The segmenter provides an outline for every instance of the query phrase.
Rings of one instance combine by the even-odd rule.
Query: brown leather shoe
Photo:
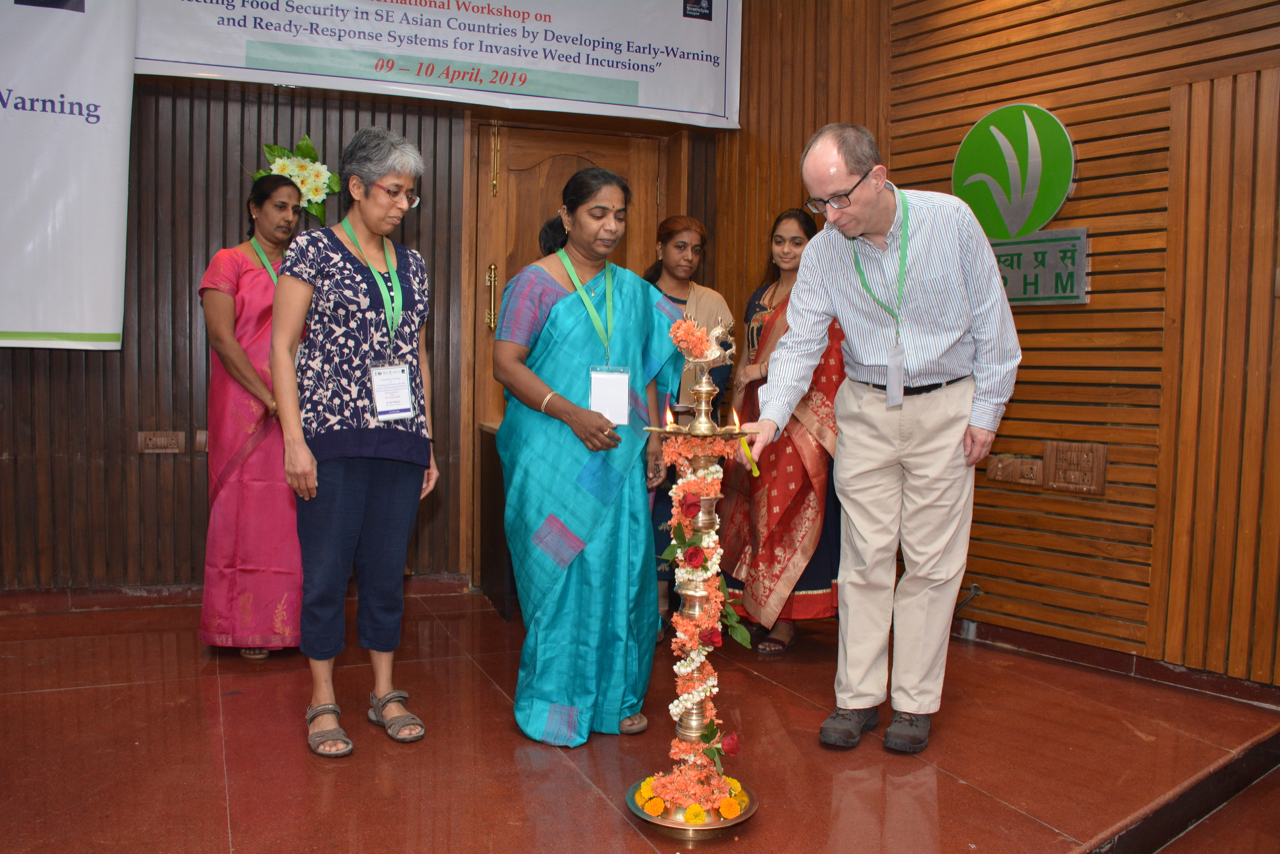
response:
[[[861,733],[872,729],[878,725],[878,707],[862,709],[845,709],[837,707],[820,727],[819,738],[820,742],[826,745],[846,749],[856,747],[860,742]]]
[[[886,730],[884,737],[885,748],[899,752],[914,754],[922,751],[927,747],[930,728],[930,715],[895,711],[891,724]]]

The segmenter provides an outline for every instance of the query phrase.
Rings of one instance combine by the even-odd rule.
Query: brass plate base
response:
[[[684,840],[703,840],[718,837],[744,822],[753,815],[758,806],[758,799],[745,784],[742,788],[748,799],[747,805],[740,814],[732,819],[721,819],[715,810],[709,811],[706,823],[691,825],[683,821],[683,808],[668,808],[662,815],[655,817],[648,814],[636,803],[635,794],[643,783],[643,779],[629,788],[626,794],[627,805],[634,814],[664,835]]]

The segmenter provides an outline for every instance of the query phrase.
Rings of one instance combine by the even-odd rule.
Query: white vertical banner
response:
[[[137,0],[0,0],[0,183],[10,195],[0,217],[0,346],[109,350],[120,349],[123,322],[129,156]]]

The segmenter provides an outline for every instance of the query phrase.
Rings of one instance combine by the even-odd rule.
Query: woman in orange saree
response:
[[[834,411],[835,395],[845,376],[841,351],[844,335],[837,322],[831,323],[828,346],[814,372],[810,387],[779,437],[757,463],[760,474],[754,478],[748,467],[726,461],[725,497],[721,503],[723,564],[733,574],[729,586],[743,595],[739,611],[772,631],[756,645],[761,654],[784,653],[795,636],[794,620],[830,617],[839,611],[834,584],[839,570],[840,512],[830,474],[837,432]],[[750,298],[746,313],[746,349],[736,372],[734,406],[743,422],[755,421],[758,415],[757,390],[768,374],[769,357],[787,329],[786,313],[804,247],[817,230],[810,215],[800,209],[789,209],[776,218],[771,235],[772,262],[761,286]]]
[[[266,659],[269,650],[298,646],[302,572],[294,494],[285,481],[283,436],[276,414],[269,367],[272,312],[276,273],[299,222],[301,196],[293,181],[281,175],[265,175],[254,183],[247,206],[251,220],[248,242],[216,252],[199,286],[210,344],[218,358],[211,359],[208,404],[209,519],[199,640],[213,646],[238,647],[245,658]]]

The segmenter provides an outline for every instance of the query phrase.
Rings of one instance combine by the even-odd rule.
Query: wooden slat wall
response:
[[[810,135],[824,124],[841,120],[863,124],[874,131],[887,157],[884,116],[887,4],[862,0],[752,0],[744,4],[740,115],[741,130],[721,135],[716,156],[716,217],[712,241],[714,286],[725,296],[741,330],[741,318],[748,298],[759,283],[769,257],[769,226],[780,211],[801,205],[807,196],[800,179],[798,159]]]
[[[1186,557],[1169,541],[1176,484],[1171,464],[1185,451],[1169,441],[1177,425],[1178,364],[1180,311],[1165,310],[1182,295],[1170,252],[1188,234],[1205,232],[1231,210],[1187,210],[1185,224],[1170,214],[1170,167],[1171,125],[1188,120],[1177,87],[1217,78],[1280,65],[1280,4],[1242,0],[1181,3],[1170,0],[1070,0],[1063,2],[922,0],[895,3],[890,16],[889,107],[890,172],[903,186],[949,191],[950,165],[963,134],[981,115],[1002,104],[1026,101],[1053,110],[1069,128],[1078,148],[1077,190],[1050,227],[1090,227],[1093,296],[1089,306],[1014,310],[1025,354],[1016,389],[993,451],[1040,455],[1045,438],[1107,443],[1109,484],[1105,498],[1075,497],[1015,486],[992,488],[979,473],[969,579],[985,591],[962,614],[967,617],[1151,657],[1163,656],[1170,555]],[[1218,159],[1220,181],[1239,182],[1229,147]],[[1244,338],[1214,339],[1231,349],[1234,364],[1243,362]],[[1240,459],[1220,473],[1243,475]],[[1232,597],[1231,585],[1220,580],[1220,596]],[[1214,629],[1224,628],[1220,597]]]
[[[1172,213],[1186,237],[1171,249],[1170,279],[1177,278],[1182,303],[1168,309],[1182,316],[1181,330],[1169,328],[1181,345],[1179,395],[1166,402],[1178,412],[1170,476],[1176,485],[1172,520],[1165,660],[1262,682],[1280,681],[1276,666],[1277,575],[1280,570],[1280,506],[1276,505],[1280,475],[1280,373],[1276,365],[1277,231],[1278,129],[1280,125],[1280,69],[1271,69],[1174,87]]]
[[[202,578],[207,510],[207,458],[193,452],[195,431],[204,428],[209,354],[196,286],[213,252],[245,239],[248,174],[262,166],[262,142],[291,145],[306,132],[333,169],[343,145],[359,126],[376,123],[403,133],[421,147],[428,168],[421,182],[423,201],[395,237],[424,254],[431,283],[430,349],[435,387],[436,443],[442,475],[434,495],[423,503],[408,563],[415,573],[458,571],[457,538],[448,536],[449,515],[458,503],[459,362],[448,354],[461,341],[460,274],[463,126],[461,113],[416,101],[266,86],[139,78],[135,88],[131,153],[124,339],[119,353],[0,348],[0,584],[4,588],[96,587],[197,582]],[[138,430],[175,430],[187,433],[187,453],[176,455],[138,455],[135,442]],[[331,222],[336,216],[336,197],[328,203]]]

